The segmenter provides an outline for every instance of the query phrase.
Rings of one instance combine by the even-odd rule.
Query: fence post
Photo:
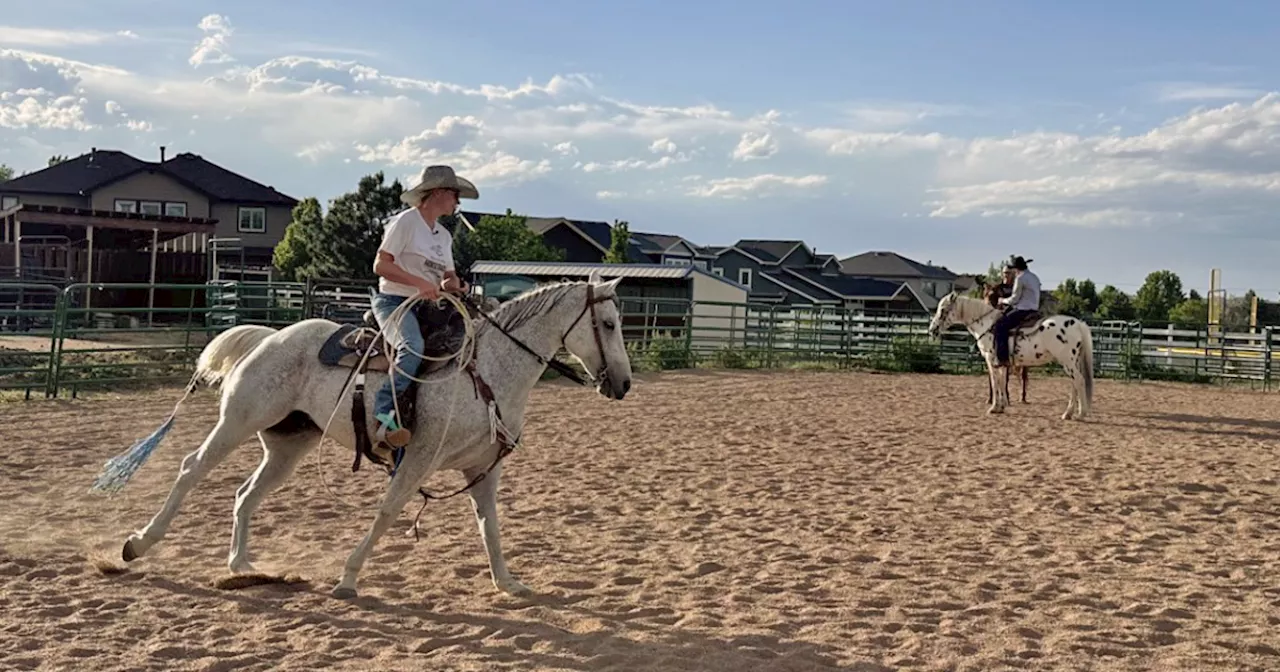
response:
[[[66,291],[60,291],[55,295],[54,314],[50,344],[48,367],[46,377],[45,398],[54,398],[57,394],[57,382],[61,361],[61,339],[63,331],[63,327],[66,317]]]
[[[1263,332],[1263,345],[1264,349],[1263,356],[1263,383],[1264,391],[1269,391],[1272,367],[1272,345],[1273,327],[1269,325],[1264,327]]]
[[[695,368],[691,365],[694,363],[692,345],[693,319],[695,311],[695,301],[691,298],[687,304],[687,309],[685,319],[685,345],[686,355],[685,362],[691,364],[690,368]]]

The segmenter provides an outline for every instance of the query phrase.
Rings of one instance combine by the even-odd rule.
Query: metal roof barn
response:
[[[731,331],[742,329],[746,319],[747,287],[693,266],[646,264],[617,264],[548,262],[476,261],[471,268],[472,282],[478,293],[505,301],[540,284],[569,280],[584,280],[595,270],[605,279],[624,278],[618,287],[626,339],[646,341],[660,332],[684,336],[686,325],[690,328],[689,338],[703,346],[725,345],[732,337]]]

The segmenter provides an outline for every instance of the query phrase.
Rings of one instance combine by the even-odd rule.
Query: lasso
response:
[[[412,373],[404,370],[397,365],[393,345],[386,354],[389,365],[388,373],[394,386],[395,375],[399,374],[417,382],[430,384],[446,382],[461,374],[474,357],[475,349],[475,328],[463,302],[451,293],[441,292],[441,297],[451,303],[464,318],[464,334],[463,343],[456,352],[441,357],[431,357],[413,350],[406,345],[406,349],[426,361],[447,361],[453,359],[459,359],[454,372],[438,380],[427,380],[415,377]],[[449,426],[456,407],[458,388],[455,384],[454,392],[439,443],[433,456],[428,473],[433,473],[438,467],[443,455],[442,450]],[[387,318],[387,325],[395,325],[398,330],[405,313],[424,300],[420,294],[401,303]],[[353,509],[358,508],[345,500],[330,488],[323,471],[322,450],[318,450],[316,464],[322,483],[329,494],[336,500]],[[341,403],[357,376],[353,375],[341,391],[330,417],[322,431],[320,442],[324,439]],[[362,356],[356,367],[357,372],[362,370],[373,349],[368,349]],[[400,418],[399,395],[393,394],[396,415]],[[376,335],[383,338],[387,327],[380,324]],[[417,520],[409,532],[413,532],[417,525]],[[384,337],[384,342],[391,346],[391,342]],[[491,408],[491,422],[495,419]]]

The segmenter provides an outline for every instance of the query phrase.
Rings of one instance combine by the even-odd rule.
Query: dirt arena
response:
[[[105,575],[96,567],[157,510],[183,457],[213,425],[217,403],[208,391],[190,400],[171,435],[125,491],[112,500],[86,493],[102,462],[152,431],[181,391],[0,405],[0,668],[134,670],[779,670],[1280,670],[1280,487],[1277,480],[1280,396],[1169,384],[1098,383],[1095,416],[1085,423],[1064,423],[1065,380],[1033,378],[1030,403],[1001,418],[985,416],[986,382],[978,377],[811,372],[694,372],[639,376],[631,397],[619,404],[563,383],[540,384],[532,400],[525,447],[510,457],[499,498],[503,539],[514,574],[541,594],[525,601],[495,591],[466,496],[432,504],[424,516],[422,541],[403,536],[419,504],[411,504],[365,566],[359,599],[347,603],[328,596],[344,559],[367,529],[386,477],[369,468],[350,473],[351,454],[326,440],[322,468],[337,495],[364,508],[353,511],[324,490],[314,458],[259,510],[252,544],[259,569],[299,576],[291,583],[225,590],[212,585],[225,575],[233,495],[261,454],[248,443],[193,492],[164,542],[122,574]],[[458,474],[433,477],[433,488],[461,485]]]

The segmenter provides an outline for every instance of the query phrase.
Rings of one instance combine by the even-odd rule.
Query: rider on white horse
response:
[[[1012,267],[1015,273],[1012,290],[1009,296],[999,299],[999,303],[1006,307],[1006,312],[997,321],[993,329],[997,359],[1000,366],[1008,366],[1010,357],[1009,348],[1009,331],[1031,313],[1039,310],[1041,286],[1038,276],[1028,270],[1028,261],[1019,256],[1013,256],[1007,267]]]
[[[453,237],[437,219],[455,212],[461,198],[478,199],[478,191],[473,183],[456,175],[451,167],[442,164],[425,167],[421,180],[414,188],[404,191],[399,198],[411,207],[395,215],[389,220],[373,266],[374,273],[379,276],[378,291],[372,299],[372,309],[388,343],[395,343],[395,367],[409,375],[416,375],[425,346],[418,317],[413,311],[405,311],[399,325],[388,325],[389,317],[404,301],[418,296],[432,302],[438,301],[441,291],[459,294],[467,292],[467,285],[456,273],[452,251]],[[393,394],[400,395],[412,381],[405,375],[392,370],[386,383],[378,390],[375,400],[375,416],[379,422],[376,438],[398,448],[404,446],[411,440],[411,432],[397,421]]]

